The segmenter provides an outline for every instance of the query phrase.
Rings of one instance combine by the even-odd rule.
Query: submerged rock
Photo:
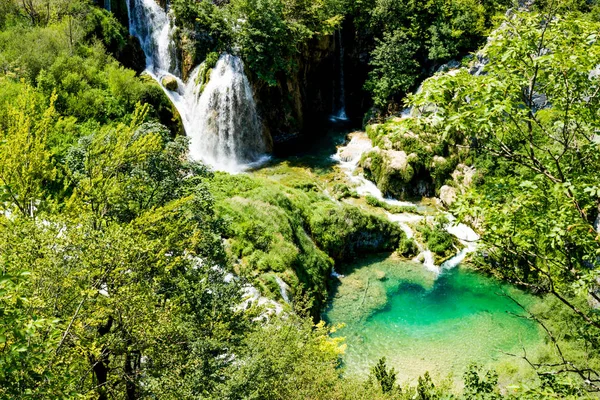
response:
[[[386,274],[385,272],[380,270],[376,270],[375,272],[375,276],[377,280],[382,281],[386,280]]]

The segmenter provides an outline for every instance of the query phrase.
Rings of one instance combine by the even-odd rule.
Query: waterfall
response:
[[[181,96],[175,96],[183,119],[186,132],[190,139],[190,155],[192,159],[201,160],[218,169],[230,172],[238,172],[248,167],[265,161],[267,148],[264,140],[262,124],[258,116],[252,89],[244,71],[244,66],[240,58],[229,54],[224,54],[219,59],[211,74],[210,79],[201,93],[199,74],[201,67],[196,68],[191,75]]]
[[[111,0],[104,0],[104,8],[108,11],[110,12],[111,10]]]
[[[346,112],[345,78],[345,70],[344,66],[345,52],[341,30],[337,30],[337,39],[339,51],[338,74],[338,79],[337,94],[334,90],[334,103],[332,120],[347,121],[348,119]]]
[[[179,77],[180,75],[176,50],[173,39],[174,27],[167,12],[157,4],[155,0],[127,0],[130,33],[139,39],[146,58],[146,72],[158,82],[176,107],[182,119],[185,131],[190,140],[190,159],[202,161],[216,169],[234,173],[241,171],[266,160],[267,146],[264,139],[262,125],[258,116],[251,86],[244,72],[244,67],[240,58],[227,54],[222,55],[210,75],[210,80],[206,83],[199,77],[201,66],[196,67],[185,84]],[[168,90],[162,83],[167,80],[171,83]]]
[[[176,50],[173,41],[173,30],[167,12],[154,0],[129,0],[127,3],[129,18],[129,27],[130,33],[138,38],[146,57],[146,68],[155,75],[160,76],[170,73],[177,75]]]

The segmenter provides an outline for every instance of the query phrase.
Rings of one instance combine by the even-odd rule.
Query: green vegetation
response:
[[[449,223],[446,218],[442,217],[431,222],[427,220],[423,220],[417,226],[417,230],[429,250],[433,252],[435,256],[435,264],[440,265],[445,261],[455,255],[462,246],[458,240],[443,228]]]
[[[327,296],[327,281],[334,264],[349,260],[359,254],[389,251],[394,251],[399,247],[406,247],[406,239],[400,228],[386,219],[366,213],[355,207],[334,202],[317,190],[314,183],[310,184],[292,180],[288,185],[279,184],[267,179],[218,174],[210,181],[210,189],[215,197],[217,213],[227,222],[226,234],[228,251],[239,273],[257,282],[263,293],[279,297],[279,288],[272,280],[273,274],[279,274],[291,287],[295,296],[307,292],[315,302],[313,312],[317,316]]]
[[[507,390],[494,372],[474,366],[466,371],[462,394],[426,374],[413,386],[397,384],[400,368],[390,369],[382,358],[366,381],[343,376],[343,344],[318,317],[327,297],[330,272],[361,254],[384,252],[413,257],[417,245],[381,213],[417,212],[412,208],[391,206],[370,196],[363,201],[346,185],[332,179],[324,189],[312,176],[225,175],[187,159],[188,146],[178,114],[158,84],[143,73],[145,55],[123,25],[123,2],[113,0],[118,17],[87,0],[0,1],[0,398],[163,399],[507,399],[584,398],[600,387],[598,255],[599,157],[598,9],[592,1],[562,1],[555,16],[551,1],[538,2],[530,13],[515,12],[506,18],[482,52],[488,62],[483,75],[473,76],[464,71],[432,78],[409,101],[416,111],[411,118],[392,119],[367,130],[378,149],[364,156],[361,168],[386,193],[400,198],[454,191],[454,211],[481,231],[485,249],[476,259],[478,267],[545,297],[527,316],[542,326],[552,350],[524,357],[538,374]],[[507,4],[502,1],[448,0],[413,1],[271,0],[192,1],[175,0],[170,4],[178,24],[176,39],[185,73],[205,59],[200,79],[206,83],[221,52],[238,48],[252,77],[272,86],[297,71],[309,46],[344,26],[355,35],[368,67],[367,87],[381,111],[395,111],[403,95],[443,62],[474,50],[497,23]],[[436,223],[419,225],[417,233],[441,262],[455,252],[456,241]],[[281,280],[288,284],[293,300],[281,315],[270,314],[261,306],[243,301],[250,283],[266,296],[280,301]]]
[[[545,13],[513,13],[492,36],[482,55],[488,60],[482,75],[472,76],[464,69],[452,74],[442,74],[426,81],[422,92],[410,97],[409,103],[417,111],[412,118],[393,120],[369,130],[374,140],[397,150],[416,151],[413,143],[405,139],[415,135],[432,145],[430,154],[441,156],[451,153],[457,162],[473,164],[477,172],[453,209],[465,220],[473,222],[481,233],[485,248],[484,256],[477,259],[481,268],[540,294],[556,298],[529,316],[546,330],[555,352],[538,359],[531,355],[523,355],[537,370],[541,383],[539,395],[577,398],[583,395],[581,390],[597,390],[599,363],[596,338],[600,328],[597,311],[597,265],[600,246],[597,230],[599,150],[595,134],[598,126],[598,54],[597,32],[600,27],[592,15],[574,14],[556,16]],[[434,246],[446,247],[445,240],[435,240]],[[454,175],[453,181],[445,183],[459,187]],[[434,142],[446,148],[433,147]]]
[[[391,205],[374,197],[368,194],[365,198],[367,204],[373,207],[377,207],[382,208],[391,213],[394,214],[408,213],[419,214],[416,206],[409,205],[405,206]]]
[[[406,1],[364,0],[355,2],[349,2],[350,16],[356,21],[357,29],[373,45],[366,47],[371,53],[369,77],[365,87],[372,94],[375,105],[385,112],[385,107],[390,105],[392,109],[396,108],[405,94],[416,86],[419,79],[425,76],[445,62],[454,58],[464,56],[481,44],[493,26],[494,19],[498,12],[504,12],[512,1],[506,0],[477,1],[473,0],[424,0]]]
[[[180,28],[178,35],[181,48],[184,54],[184,68],[190,68],[201,62],[212,52],[220,53],[235,48],[239,48],[248,68],[269,85],[277,85],[277,75],[294,73],[298,63],[298,56],[311,39],[332,34],[340,25],[342,14],[339,0],[304,1],[300,0],[236,0],[225,2],[176,0],[171,4]],[[237,25],[233,27],[229,21],[237,21]],[[204,35],[195,35],[201,31]]]
[[[396,109],[403,96],[434,69],[450,59],[464,56],[482,43],[492,27],[497,14],[505,11],[511,0],[443,0],[403,2],[399,1],[373,0],[356,1],[336,0],[305,1],[301,0],[234,0],[226,2],[175,0],[171,5],[179,26],[178,41],[184,56],[184,73],[204,60],[209,53],[228,51],[233,48],[238,48],[248,68],[261,80],[269,85],[275,85],[287,76],[293,76],[302,62],[301,56],[310,44],[328,36],[344,25],[358,40],[356,51],[369,54],[365,66],[369,72],[365,88],[372,96],[375,104],[384,114],[389,104],[391,110]],[[234,27],[227,21],[238,21]]]
[[[55,157],[51,151],[51,137],[62,133],[62,121],[53,105],[45,109],[31,87],[25,87],[13,106],[9,107],[3,122],[0,169],[2,212],[0,219],[2,280],[2,340],[4,344],[0,357],[3,373],[2,397],[69,397],[94,394],[103,399],[114,391],[140,396],[154,387],[210,387],[218,382],[211,376],[224,367],[211,354],[223,353],[235,343],[245,321],[233,307],[240,299],[236,286],[223,284],[222,273],[211,269],[195,268],[201,261],[219,263],[225,258],[220,245],[219,222],[214,217],[210,195],[203,184],[206,174],[204,167],[182,161],[187,150],[187,141],[182,137],[173,141],[165,127],[148,121],[148,106],[138,107],[130,117],[131,123],[103,127],[69,148],[64,157]],[[143,359],[152,358],[152,366],[145,365]],[[191,371],[199,375],[191,380]]]

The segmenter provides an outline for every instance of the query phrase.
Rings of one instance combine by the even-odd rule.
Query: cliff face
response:
[[[317,127],[321,125],[333,111],[333,84],[336,78],[336,72],[334,66],[336,51],[334,36],[327,36],[312,40],[295,60],[297,67],[294,73],[290,77],[282,74],[278,77],[276,85],[270,86],[258,79],[250,73],[249,76],[252,81],[261,117],[273,140],[275,151],[285,152],[288,147],[292,147],[302,138],[318,132]]]
[[[280,76],[275,87],[270,87],[251,76],[261,115],[273,138],[275,151],[284,153],[294,150],[299,142],[310,141],[312,137],[323,133],[323,127],[339,105],[340,63],[344,68],[345,103],[349,126],[361,126],[362,118],[372,105],[371,97],[363,88],[369,69],[369,50],[371,46],[368,35],[357,31],[352,20],[348,20],[342,25],[341,38],[334,35],[312,40],[296,58],[297,70],[291,77]],[[339,52],[342,45],[344,52]]]

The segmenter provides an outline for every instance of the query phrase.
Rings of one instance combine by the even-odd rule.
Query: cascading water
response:
[[[176,50],[173,40],[173,30],[167,12],[154,0],[128,0],[127,3],[129,18],[129,27],[130,33],[138,38],[146,57],[146,68],[153,75],[159,77],[168,73],[178,75],[176,57]]]
[[[168,13],[153,0],[128,0],[130,33],[138,38],[146,56],[146,71],[158,82],[174,104],[182,119],[186,133],[190,140],[190,157],[194,160],[202,161],[216,169],[236,173],[262,162],[268,158],[265,154],[267,149],[251,86],[244,72],[244,67],[240,58],[227,54],[222,55],[210,76],[209,82],[205,84],[199,77],[200,66],[193,71],[186,84],[178,78],[180,74],[173,37],[174,27],[170,20]],[[166,77],[177,80],[177,90],[171,90],[164,87],[162,81]]]
[[[337,30],[337,39],[339,51],[338,72],[338,80],[337,91],[334,91],[334,103],[332,120],[347,121],[348,119],[346,112],[345,76],[345,71],[344,64],[345,52],[341,30]]]
[[[211,74],[210,80],[206,85],[202,93],[198,93],[200,89],[197,84],[199,67],[193,72],[180,99],[184,103],[179,107],[184,109],[184,124],[190,140],[190,154],[193,159],[200,159],[220,169],[231,172],[235,172],[254,163],[263,161],[264,155],[267,150],[251,86],[244,72],[244,67],[241,58],[224,53],[220,58]]]
[[[392,206],[414,206],[413,203],[386,198],[375,184],[367,179],[361,174],[356,174],[362,154],[373,149],[372,141],[362,132],[351,133],[351,139],[349,143],[339,148],[337,153],[332,156],[332,160],[337,161],[351,183],[355,184],[354,191],[361,196],[368,195],[373,197]],[[460,264],[468,254],[475,251],[479,237],[471,228],[461,223],[454,224],[455,218],[450,214],[446,214],[450,222],[444,229],[457,238],[464,247],[458,254],[440,266],[435,265],[433,253],[416,240],[419,253],[413,261],[419,261],[429,270],[439,274],[443,269],[450,269]],[[414,237],[414,233],[409,224],[418,222],[426,218],[433,218],[420,215],[407,213],[399,214],[387,213],[389,221],[397,222],[408,238]]]

